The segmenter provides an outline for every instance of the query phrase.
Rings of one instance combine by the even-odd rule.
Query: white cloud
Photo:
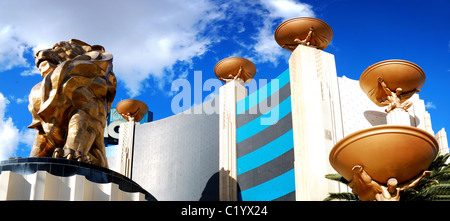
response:
[[[241,55],[251,60],[255,63],[268,62],[272,63],[276,66],[280,61],[287,61],[290,53],[281,48],[276,42],[274,38],[274,32],[276,28],[282,21],[296,17],[314,17],[315,15],[310,5],[290,0],[271,0],[249,1],[230,0],[220,6],[220,8],[226,16],[222,21],[231,21],[221,27],[224,30],[234,30],[234,32],[226,32],[232,34],[245,32],[250,41],[245,41],[238,38],[233,39],[238,44],[245,50],[239,50],[231,53]],[[236,18],[247,23],[246,24],[254,27],[252,30],[242,29],[242,23],[232,21]]]
[[[20,141],[18,142],[25,144],[28,149],[27,151],[31,151],[31,148],[34,142],[37,131],[38,130],[32,129],[25,128],[25,129],[20,130],[19,137],[20,135]]]
[[[16,157],[16,152],[19,147],[20,143],[26,144],[22,147],[27,148],[25,151],[30,151],[34,141],[36,130],[32,129],[25,128],[21,130],[18,129],[14,123],[12,117],[6,117],[7,107],[10,102],[1,92],[0,95],[0,160],[4,160],[10,157]]]
[[[16,66],[28,67],[29,66],[26,61],[23,55],[27,47],[18,39],[15,36],[15,32],[11,26],[7,25],[0,25],[0,46],[1,44],[0,51],[0,71],[8,70]]]
[[[231,36],[223,35],[223,28],[233,27],[234,33],[246,33],[247,30],[242,22],[253,23],[258,31],[247,35],[254,38],[254,44],[249,44],[253,51],[251,55],[258,61],[276,63],[282,52],[273,39],[274,20],[302,16],[314,16],[311,6],[291,0],[261,0],[261,2],[229,1],[222,3],[206,0],[194,0],[186,2],[175,0],[162,1],[154,0],[120,0],[116,1],[100,0],[80,0],[75,3],[63,1],[47,0],[38,1],[26,0],[22,1],[0,1],[0,61],[0,67],[4,70],[14,67],[26,67],[30,69],[22,72],[23,76],[38,74],[32,64],[27,64],[23,56],[24,51],[48,48],[57,42],[77,38],[91,44],[102,44],[114,57],[114,69],[119,81],[124,83],[131,97],[141,93],[147,79],[152,78],[156,81],[159,88],[164,87],[181,73],[174,65],[191,63],[194,57],[202,55],[216,43]],[[241,21],[235,22],[236,15],[240,15]],[[249,13],[253,13],[257,17],[249,17]],[[216,25],[219,21],[223,25]]]
[[[278,64],[279,57],[283,55],[283,54],[287,54],[283,49],[278,46],[274,39],[272,29],[273,25],[270,20],[266,20],[264,27],[259,30],[259,34],[254,38],[256,43],[253,47],[256,55],[254,59],[257,62],[270,62],[275,64]]]
[[[160,81],[169,81],[172,79],[165,79],[166,72],[171,71],[170,67],[178,61],[188,61],[196,56],[202,55],[213,40],[199,36],[206,23],[217,18],[214,5],[205,0],[188,1],[189,3],[174,0],[168,1],[147,1],[143,0],[111,1],[104,0],[98,1],[81,0],[74,3],[48,0],[42,1],[27,0],[25,1],[0,1],[0,64],[4,69],[25,66],[26,62],[23,58],[23,52],[27,47],[31,47],[35,50],[47,48],[60,41],[76,38],[91,44],[101,44],[114,55],[114,70],[120,81],[124,82],[131,96],[139,94],[142,86],[141,82],[151,76]],[[34,71],[27,71],[24,75],[36,73]]]
[[[20,75],[22,76],[26,76],[41,75],[41,74],[37,68],[35,67],[37,66],[33,66],[33,67],[23,71]]]
[[[10,103],[8,99],[6,97],[5,98],[1,92],[0,95],[0,120],[3,120],[4,118],[7,104],[9,104]]]
[[[15,126],[11,118],[5,118],[6,107],[9,103],[8,98],[4,97],[2,93],[0,93],[0,160],[4,160],[8,158],[13,156],[18,146],[19,142],[19,130]]]
[[[14,101],[18,104],[28,103],[28,95],[26,95],[21,98],[16,98],[16,96],[12,95],[8,96],[9,99],[7,100],[9,105],[10,100]]]
[[[426,102],[425,107],[427,109],[436,109],[437,108],[436,105],[435,105],[431,102]]]
[[[264,7],[268,11],[264,13],[263,26],[259,30],[259,34],[254,38],[256,42],[254,46],[255,51],[257,56],[256,59],[265,62],[271,62],[277,64],[280,57],[287,56],[283,49],[277,44],[274,38],[274,28],[280,24],[274,23],[280,20],[283,21],[293,18],[298,17],[313,17],[315,16],[311,6],[307,4],[296,2],[293,0],[262,0],[261,2]]]
[[[313,17],[314,16],[314,12],[312,10],[312,6],[309,5],[304,3],[297,2],[293,0],[262,0],[262,4],[266,6],[270,13],[269,16],[273,18],[281,18],[285,20],[296,17],[305,16]]]
[[[187,68],[193,68],[192,59],[203,55],[210,50],[217,50],[219,55],[221,49],[216,47],[218,43],[226,39],[233,41],[236,46],[230,52],[250,59],[256,62],[270,62],[277,64],[280,59],[285,59],[286,53],[278,46],[273,38],[273,31],[280,21],[299,16],[314,16],[311,6],[291,0],[267,0],[251,1],[229,0],[224,1],[198,0],[185,1],[173,0],[162,1],[154,0],[119,0],[115,1],[101,0],[80,0],[76,2],[49,0],[0,1],[0,72],[17,67],[25,68],[19,75],[27,76],[40,74],[34,65],[26,62],[25,53],[47,48],[60,41],[64,41],[74,38],[82,40],[90,44],[102,44],[114,57],[114,70],[119,80],[128,90],[130,96],[140,95],[145,87],[150,87],[148,79],[153,79],[157,88],[167,91],[164,87],[177,78],[186,78],[188,72]],[[0,158],[11,157],[21,142],[31,146],[34,130],[18,129],[11,117],[5,117],[6,108],[9,102],[0,92]],[[25,102],[25,98],[14,99],[17,103]]]

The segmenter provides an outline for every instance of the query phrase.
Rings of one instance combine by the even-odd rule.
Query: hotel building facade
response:
[[[219,95],[187,111],[156,121],[147,120],[139,123],[125,122],[121,123],[118,144],[107,147],[111,168],[133,180],[158,200],[169,201],[239,200],[246,201],[299,200],[323,200],[331,192],[345,192],[350,191],[347,186],[325,179],[326,174],[335,173],[328,160],[330,151],[336,143],[344,137],[359,130],[387,124],[387,115],[384,107],[379,107],[373,103],[361,89],[357,80],[337,76],[334,55],[315,48],[299,45],[293,52],[289,61],[289,68],[253,93],[248,94],[246,87],[237,81],[228,82],[220,88]],[[415,94],[411,99],[413,105],[408,110],[411,126],[421,129],[435,136],[439,144],[441,154],[448,152],[447,136],[444,128],[437,132],[432,131],[430,114],[426,111],[424,101],[420,99],[419,94]]]

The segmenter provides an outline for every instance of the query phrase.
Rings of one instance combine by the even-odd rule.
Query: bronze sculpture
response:
[[[148,112],[148,106],[143,102],[138,100],[132,99],[127,99],[119,102],[116,106],[116,108],[118,112],[122,117],[128,121],[132,121],[137,122],[141,121]]]
[[[345,178],[349,182],[348,186],[352,188],[352,192],[358,195],[360,200],[367,201],[375,200],[380,201],[398,201],[400,198],[400,193],[407,188],[414,188],[417,183],[425,176],[430,175],[430,171],[425,171],[438,154],[438,144],[435,138],[427,132],[414,127],[399,125],[383,125],[357,131],[345,137],[334,146],[330,153],[330,163],[335,170]]]
[[[352,168],[354,175],[352,181],[348,184],[353,193],[357,194],[362,201],[399,201],[401,192],[402,192],[407,188],[412,188],[416,187],[421,179],[425,176],[430,176],[432,171],[425,171],[420,175],[412,179],[407,182],[398,185],[398,181],[396,178],[392,178],[388,179],[385,186],[379,184],[372,179],[369,174],[367,174],[363,167],[359,165],[357,165]]]
[[[346,136],[335,144],[333,148],[330,152],[329,159],[331,166],[348,181],[352,181],[354,174],[353,167],[357,165],[364,167],[364,170],[371,176],[373,180],[379,183],[385,183],[391,178],[396,178],[399,183],[407,182],[428,168],[437,155],[439,150],[439,146],[434,136],[421,129],[413,127],[401,125],[381,125],[357,131]]]
[[[386,94],[386,99],[388,100],[380,101],[380,104],[384,105],[388,105],[387,109],[385,110],[388,114],[389,113],[396,108],[398,108],[402,110],[407,111],[408,108],[412,106],[412,102],[407,100],[413,95],[417,92],[420,92],[420,89],[415,89],[411,91],[404,93],[402,88],[396,88],[395,92],[390,89],[389,88],[386,84],[383,78],[379,77],[378,80],[383,90]]]
[[[55,44],[51,49],[38,51],[35,55],[35,61],[44,79],[32,88],[29,98],[29,107],[33,120],[29,128],[38,129],[31,152],[29,157],[51,157],[58,158],[62,157],[90,163],[108,168],[103,137],[107,117],[115,96],[117,83],[116,78],[112,70],[112,55],[106,52],[101,45],[90,45],[77,39],[72,39]]]
[[[328,24],[321,20],[316,18],[306,17],[297,17],[285,21],[280,24],[275,30],[274,37],[279,46],[289,51],[294,51],[298,45],[302,45],[312,47],[323,50],[329,45],[331,41],[333,36],[333,32],[331,28]]]
[[[386,112],[390,113],[393,109],[398,108],[406,111],[412,104],[407,100],[415,94],[415,93],[420,92],[420,88],[424,85],[425,79],[425,73],[419,66],[411,62],[403,60],[387,60],[376,63],[370,66],[362,73],[359,81],[361,89],[366,93],[370,100],[378,106],[382,107],[387,106]]]
[[[438,154],[439,146],[435,137],[424,130],[411,126],[394,123],[360,130],[348,135],[335,144],[330,153],[330,165],[348,181],[353,193],[357,194],[361,200],[394,201],[400,200],[401,192],[407,188],[414,188],[423,177],[431,174],[427,169]],[[366,69],[362,74],[359,81],[361,89],[365,92],[372,102],[381,107],[388,106],[385,112],[389,113],[395,109],[406,112],[412,104],[408,99],[421,89],[425,80],[424,71],[414,63],[402,60],[387,60],[375,64]]]
[[[234,80],[241,80],[245,83],[250,82],[254,77],[256,73],[256,66],[249,60],[244,58],[238,57],[228,57],[220,61],[215,65],[214,72],[217,78],[222,81],[227,82]]]

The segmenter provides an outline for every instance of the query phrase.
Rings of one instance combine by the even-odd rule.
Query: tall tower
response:
[[[123,100],[117,104],[116,108],[119,114],[121,114],[123,118],[127,120],[128,122],[122,124],[120,128],[119,143],[119,147],[123,150],[120,158],[120,173],[129,178],[131,178],[132,174],[133,151],[134,143],[134,138],[135,134],[134,131],[135,127],[148,111],[148,106],[143,102],[138,100],[132,99]]]
[[[323,51],[331,41],[333,34],[332,29],[324,22],[316,18],[301,17],[288,20],[280,24],[275,31],[275,39],[281,47],[292,52],[289,62],[292,116],[294,151],[295,182],[296,200],[322,200],[332,191],[339,187],[335,184],[324,180],[325,175],[334,172],[327,160],[330,151],[334,144],[342,138],[342,120],[340,110],[339,92],[334,55]]]
[[[214,69],[216,76],[227,84],[220,88],[219,93],[219,170],[219,199],[222,201],[237,201],[237,179],[236,156],[236,103],[247,96],[247,89],[242,85],[245,83],[251,81],[256,73],[256,67],[252,62],[244,58],[236,57],[230,57],[222,60],[217,63]]]

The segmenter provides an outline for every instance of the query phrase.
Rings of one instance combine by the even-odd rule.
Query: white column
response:
[[[341,112],[339,94],[334,56],[321,50],[310,47],[299,45],[293,52],[289,61],[293,129],[294,145],[294,158],[296,194],[296,200],[305,201],[315,200],[316,201],[321,201],[328,196],[329,192],[334,192],[339,188],[338,184],[333,183],[325,178],[325,174],[335,173],[329,163],[329,153],[335,143],[343,137]]]
[[[70,201],[81,201],[83,200],[84,184],[85,180],[86,180],[84,176],[78,175],[72,175],[74,176],[70,177]]]
[[[134,134],[135,122],[133,121],[129,121],[120,125],[119,132],[119,141],[118,145],[122,150],[120,168],[120,173],[127,177],[131,179],[132,171],[133,150],[134,140]]]
[[[436,133],[435,137],[438,142],[439,146],[439,151],[441,155],[448,153],[449,153],[449,148],[448,143],[447,136],[446,132],[444,128],[443,128],[437,133]]]
[[[55,176],[45,171],[38,171],[33,174],[24,175],[15,173],[10,171],[3,171],[0,175],[0,200],[51,200],[74,201],[138,201],[136,200],[145,201],[145,195],[139,192],[124,192],[118,188],[118,184],[112,183],[95,183],[88,180],[83,176],[79,175],[74,175],[66,177]]]
[[[389,112],[386,117],[387,123],[389,125],[397,125],[412,126],[410,116],[408,112],[404,110],[397,108],[395,108],[395,109]]]
[[[236,102],[246,97],[247,95],[247,89],[240,83],[238,81],[232,80],[219,89],[219,134],[219,166],[220,170],[219,175],[219,199],[222,201],[237,201],[237,179],[236,156]]]

